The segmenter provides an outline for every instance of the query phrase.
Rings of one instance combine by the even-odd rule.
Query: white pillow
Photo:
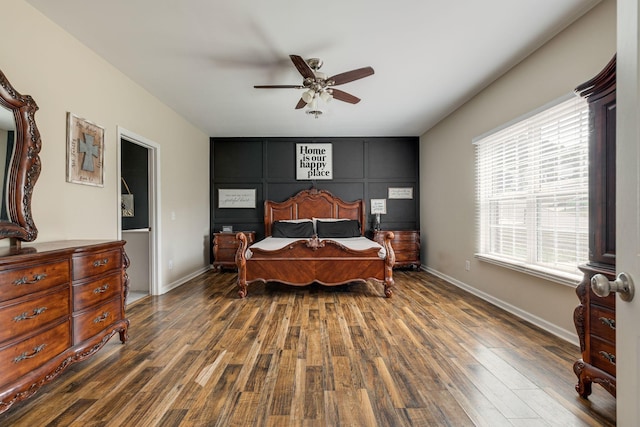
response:
[[[307,218],[305,219],[300,219],[282,220],[277,220],[281,222],[294,223],[311,222],[312,220]]]

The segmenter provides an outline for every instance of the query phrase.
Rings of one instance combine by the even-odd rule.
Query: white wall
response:
[[[422,262],[431,270],[451,279],[458,284],[572,341],[577,342],[572,313],[578,302],[574,288],[538,278],[474,259],[475,245],[475,211],[474,150],[471,142],[473,138],[572,91],[576,86],[597,74],[616,53],[616,0],[605,0],[530,56],[422,136],[420,143],[420,192],[421,204]],[[471,260],[471,271],[464,271],[465,260]]]
[[[161,287],[174,286],[184,278],[208,267],[209,199],[209,137],[181,117],[22,0],[1,0],[0,26],[3,30],[3,39],[0,45],[0,68],[18,92],[31,95],[39,106],[36,119],[42,140],[42,171],[34,190],[32,206],[34,220],[39,232],[37,242],[65,239],[116,239],[118,235],[119,193],[117,154],[118,145],[116,129],[120,126],[158,144],[161,152],[160,212],[161,266]],[[105,184],[103,188],[66,183],[65,176],[66,136],[66,112],[70,112],[105,127]],[[174,269],[168,270],[168,259],[173,259]],[[176,214],[173,221],[169,215],[173,210]]]

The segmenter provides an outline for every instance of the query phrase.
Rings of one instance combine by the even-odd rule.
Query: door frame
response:
[[[159,261],[161,254],[161,239],[159,231],[161,222],[159,205],[160,207],[160,145],[146,138],[117,125],[117,162],[118,166],[117,170],[118,196],[120,193],[121,171],[121,142],[123,139],[129,142],[143,147],[147,149],[149,154],[148,162],[149,168],[149,226],[150,230],[149,235],[149,277],[150,281],[149,292],[152,295],[160,295],[161,274]],[[122,240],[122,220],[120,206],[120,200],[117,204],[118,232],[118,238]]]

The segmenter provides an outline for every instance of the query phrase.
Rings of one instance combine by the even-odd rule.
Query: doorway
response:
[[[158,214],[159,146],[151,141],[124,129],[118,128],[119,149],[118,153],[119,177],[121,196],[118,225],[120,238],[127,242],[125,249],[131,263],[127,271],[129,278],[129,292],[126,303],[130,304],[149,295],[159,295],[158,255],[159,251],[158,226]]]

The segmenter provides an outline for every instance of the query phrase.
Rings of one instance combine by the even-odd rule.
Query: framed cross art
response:
[[[78,117],[71,113],[67,113],[67,171],[66,178],[67,182],[83,184],[102,187],[104,186],[104,128],[86,120]]]

